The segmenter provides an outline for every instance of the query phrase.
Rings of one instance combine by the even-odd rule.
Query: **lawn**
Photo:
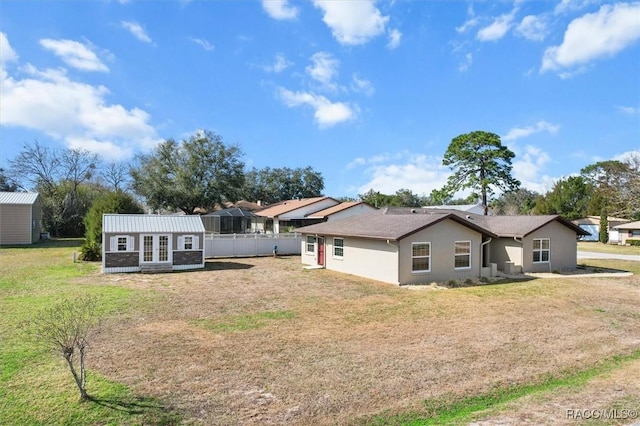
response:
[[[100,275],[96,265],[71,262],[73,247],[48,246],[30,249],[0,249],[0,294],[1,324],[0,425],[22,414],[23,424],[324,424],[465,424],[470,421],[502,421],[514,424],[529,419],[537,424],[576,424],[566,417],[566,409],[633,408],[640,406],[640,389],[634,379],[640,369],[640,277],[539,279],[446,290],[412,290],[324,270],[303,271],[298,257],[210,260],[205,270],[155,275],[127,274]],[[88,391],[104,403],[80,403],[62,361],[22,340],[16,324],[59,296],[92,293],[103,299],[103,325],[90,350]],[[588,261],[591,265],[640,272],[638,262]]]
[[[579,241],[578,244],[578,251],[584,251],[606,253],[621,254],[636,255],[640,255],[640,246],[621,245],[609,244],[603,244],[599,242],[591,242]]]

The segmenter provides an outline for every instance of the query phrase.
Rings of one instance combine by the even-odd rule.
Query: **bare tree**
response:
[[[49,308],[45,309],[23,325],[25,331],[39,343],[51,348],[65,359],[80,393],[81,402],[90,399],[86,389],[86,377],[85,358],[90,339],[98,329],[99,321],[95,311],[97,306],[97,301],[95,297],[87,296],[83,296],[71,299],[64,299]]]
[[[128,167],[124,163],[120,163],[110,162],[106,167],[102,174],[103,179],[105,180],[107,184],[111,186],[114,191],[121,190],[123,185],[127,180],[128,172]]]

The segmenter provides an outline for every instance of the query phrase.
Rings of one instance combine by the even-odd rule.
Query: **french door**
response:
[[[171,235],[167,234],[154,234],[150,235],[141,235],[141,263],[170,263],[172,260]]]

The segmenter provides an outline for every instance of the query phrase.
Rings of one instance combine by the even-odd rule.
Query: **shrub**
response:
[[[640,246],[640,239],[635,239],[637,240],[627,240],[628,243],[632,246]]]
[[[81,246],[79,259],[86,261],[97,261],[101,260],[102,253],[101,252],[101,245],[94,241],[85,240],[85,243]]]

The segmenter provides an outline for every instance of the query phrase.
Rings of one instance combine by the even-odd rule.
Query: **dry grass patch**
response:
[[[112,285],[151,290],[160,295],[152,308],[106,324],[92,362],[103,375],[127,384],[136,392],[161,398],[180,410],[188,421],[204,424],[340,424],[365,422],[377,413],[423,410],[423,401],[449,394],[464,396],[484,393],[493,389],[538,381],[547,376],[590,367],[607,356],[629,353],[640,346],[640,282],[637,277],[539,280],[438,291],[411,291],[382,283],[324,270],[303,271],[298,257],[222,260],[210,262],[205,271],[152,275],[127,274],[90,277],[93,285]]]

